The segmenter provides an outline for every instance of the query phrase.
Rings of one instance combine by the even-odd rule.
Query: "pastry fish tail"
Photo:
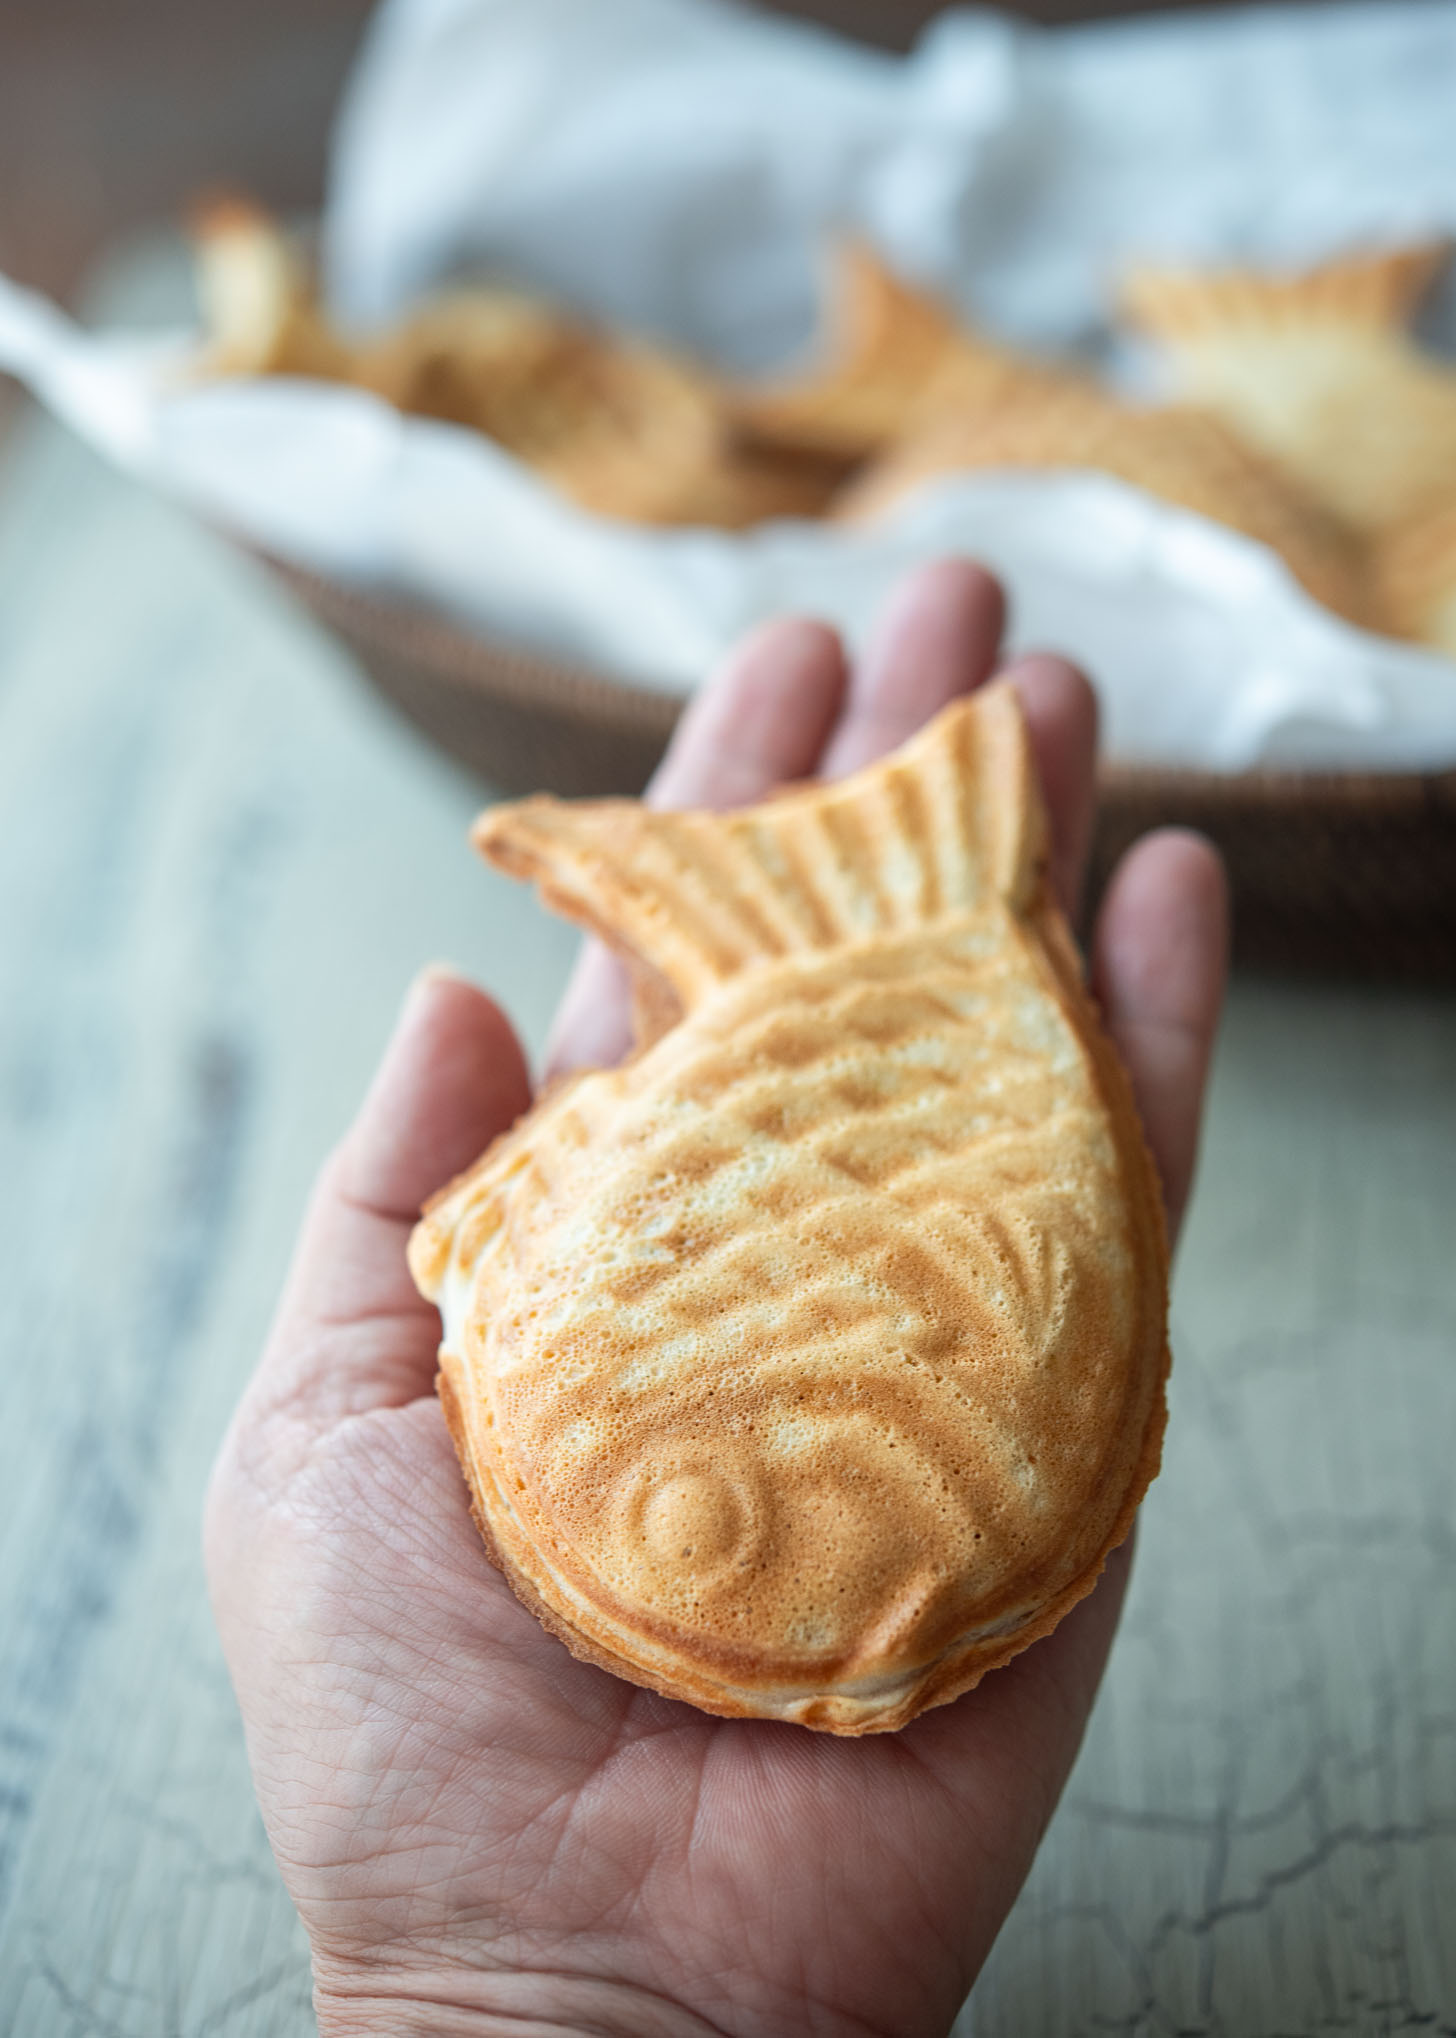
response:
[[[1003,387],[1045,372],[973,329],[950,304],[896,275],[868,245],[849,239],[834,250],[826,341],[818,365],[797,377],[740,388],[734,402],[736,424],[750,442],[852,462],[885,450],[928,409],[940,410],[948,400],[987,401]]]
[[[900,751],[836,785],[796,788],[763,806],[725,814],[654,811],[628,800],[565,804],[543,796],[486,812],[473,834],[486,859],[512,874],[535,881],[548,905],[597,934],[626,957],[646,991],[644,1035],[659,1031],[736,975],[796,954],[903,936],[940,919],[977,913],[998,904],[1020,912],[1035,893],[1044,857],[1044,825],[1026,731],[1014,690],[1004,681],[951,705]]]
[[[821,361],[812,370],[787,380],[750,386],[738,391],[735,408],[738,427],[751,441],[854,460],[874,451],[902,428],[919,392],[955,350],[960,336],[949,308],[898,278],[866,244],[847,240],[833,249],[827,338]]]
[[[1238,269],[1207,272],[1139,268],[1125,278],[1119,295],[1124,314],[1144,333],[1176,349],[1195,345],[1223,333],[1287,331],[1330,326],[1379,332],[1404,330],[1448,258],[1449,242],[1435,241],[1382,252],[1344,256],[1297,274],[1270,274]]]

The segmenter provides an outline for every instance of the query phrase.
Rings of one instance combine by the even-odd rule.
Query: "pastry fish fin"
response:
[[[1270,274],[1238,269],[1207,272],[1139,268],[1125,277],[1120,294],[1121,307],[1132,323],[1150,336],[1173,347],[1198,346],[1225,333],[1277,332],[1329,326],[1378,332],[1404,330],[1448,258],[1449,242],[1434,241],[1376,253],[1344,256],[1297,274]]]
[[[1032,899],[1044,861],[1044,823],[1028,739],[1014,689],[1002,681],[950,706],[898,751],[842,782],[793,789],[761,805],[728,813],[658,812],[628,800],[567,804],[543,796],[486,812],[472,837],[489,862],[536,883],[546,904],[606,939],[651,981],[665,987],[678,1009],[689,1008],[730,978],[780,957],[849,945],[987,909],[999,901],[1017,911]]]
[[[849,238],[833,247],[825,335],[820,360],[800,375],[742,390],[734,408],[740,429],[752,440],[854,460],[878,449],[902,430],[924,396],[949,364],[1002,363],[1002,354],[967,329],[947,303],[897,276],[869,244]]]

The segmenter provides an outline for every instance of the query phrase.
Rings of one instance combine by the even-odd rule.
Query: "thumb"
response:
[[[439,1334],[438,1316],[415,1290],[404,1258],[408,1235],[424,1199],[477,1157],[529,1105],[530,1091],[525,1060],[506,1017],[483,993],[449,972],[432,968],[414,983],[361,1110],[315,1185],[274,1327],[239,1419],[245,1420],[283,1408],[314,1432],[372,1407],[401,1405],[431,1392]]]

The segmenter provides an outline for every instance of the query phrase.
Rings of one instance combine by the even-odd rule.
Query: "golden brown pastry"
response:
[[[956,396],[984,400],[1011,386],[1060,380],[1062,373],[997,346],[969,329],[946,303],[902,280],[865,244],[849,241],[835,248],[822,362],[804,377],[741,390],[734,405],[738,426],[749,440],[818,453],[850,464],[876,453],[914,427],[927,404],[937,407]]]
[[[1131,314],[1172,348],[1201,404],[1135,410],[1079,369],[1021,355],[970,330],[949,306],[900,279],[864,244],[838,247],[823,365],[801,379],[744,390],[654,344],[607,334],[538,299],[503,287],[441,294],[379,337],[352,340],[333,328],[291,243],[257,206],[226,198],[197,213],[198,286],[209,330],[207,373],[315,376],[363,385],[404,411],[464,425],[489,437],[586,511],[636,523],[743,529],[780,516],[872,523],[929,478],[955,470],[1070,466],[1104,471],[1271,545],[1311,595],[1357,624],[1448,645],[1449,622],[1427,558],[1456,503],[1456,373],[1420,353],[1401,329],[1445,252],[1428,246],[1336,262],[1297,278],[1143,272],[1125,292]]]
[[[546,470],[549,478],[583,508],[631,521],[668,526],[698,526],[734,530],[752,527],[772,519],[822,517],[827,511],[843,479],[814,461],[777,458],[766,450],[729,445],[695,466],[661,467],[626,461],[599,464],[566,457]]]
[[[1135,323],[1169,349],[1183,392],[1219,414],[1357,531],[1379,531],[1456,498],[1456,370],[1418,348],[1404,326],[1446,254],[1445,247],[1428,246],[1336,261],[1294,277],[1144,271],[1128,279],[1122,301]]]
[[[410,1245],[414,1277],[443,1313],[439,1389],[488,1548],[521,1598],[578,1656],[710,1712],[786,1719],[844,1735],[889,1730],[956,1696],[1051,1628],[1091,1588],[1157,1468],[1164,1419],[1166,1251],[1158,1190],[1123,1073],[1091,1007],[1066,925],[1047,888],[1043,818],[1016,696],[1004,683],[949,708],[897,754],[854,778],[725,816],[535,799],[485,814],[475,836],[485,854],[626,955],[639,979],[642,1043],[629,1063],[558,1087],[430,1206]]]
[[[435,299],[362,353],[357,379],[402,410],[474,427],[588,507],[645,521],[671,520],[676,498],[722,462],[726,435],[721,403],[707,379],[658,348],[605,336],[530,297],[501,290],[470,290]]]
[[[1027,468],[1078,468],[1105,472],[1167,501],[1229,526],[1273,548],[1308,592],[1327,607],[1364,627],[1385,628],[1388,622],[1362,545],[1337,519],[1265,457],[1247,447],[1215,415],[1182,405],[1138,410],[1090,384],[1068,381],[1057,388],[1005,392],[993,403],[949,409],[927,417],[919,430],[870,466],[837,502],[835,514],[843,522],[870,523],[890,513],[927,480],[956,471]]]
[[[197,293],[207,333],[206,372],[221,375],[286,375],[345,380],[353,370],[351,350],[322,315],[314,299],[306,268],[285,236],[266,213],[242,198],[220,197],[198,206],[192,218]]]
[[[1375,546],[1376,570],[1382,597],[1398,633],[1425,643],[1456,659],[1456,493],[1451,503],[1383,534]]]
[[[588,333],[537,299],[518,292],[483,287],[457,290],[437,296],[359,349],[355,379],[401,410],[471,426],[527,457],[555,447],[583,409],[591,404],[595,352]]]
[[[729,421],[727,402],[713,378],[658,346],[608,335],[529,295],[501,288],[474,288],[438,295],[396,326],[371,339],[345,340],[318,307],[306,271],[274,222],[244,201],[227,200],[207,208],[195,221],[200,295],[210,336],[205,367],[217,374],[296,374],[356,383],[406,412],[464,425],[489,437],[585,509],[641,523],[747,526],[769,518],[821,514],[843,478],[841,466],[789,450],[744,446]]]

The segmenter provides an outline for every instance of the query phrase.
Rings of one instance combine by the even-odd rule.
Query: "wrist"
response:
[[[440,1976],[316,1973],[314,1997],[320,2038],[723,2038],[722,2030],[667,1998],[623,1982],[559,1974],[495,1971]]]

